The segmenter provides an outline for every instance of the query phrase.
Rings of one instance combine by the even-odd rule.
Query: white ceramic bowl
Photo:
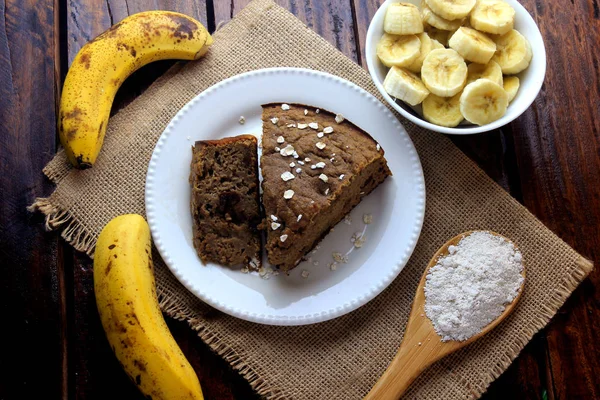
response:
[[[522,114],[533,102],[540,90],[544,79],[546,68],[546,54],[541,34],[534,20],[524,7],[515,0],[504,0],[516,10],[514,28],[530,41],[533,53],[532,61],[527,69],[518,74],[520,85],[517,95],[509,105],[507,111],[503,117],[489,124],[481,126],[464,123],[454,128],[443,127],[427,122],[421,115],[421,106],[413,107],[399,100],[396,101],[384,91],[383,84],[388,68],[381,63],[376,54],[376,45],[384,33],[383,28],[383,22],[387,6],[391,3],[400,2],[396,0],[387,0],[380,7],[371,21],[366,38],[366,59],[369,72],[375,84],[382,95],[391,106],[406,118],[418,125],[427,129],[448,134],[473,134],[492,130],[508,124]],[[411,3],[420,7],[420,0],[401,0],[404,2]]]

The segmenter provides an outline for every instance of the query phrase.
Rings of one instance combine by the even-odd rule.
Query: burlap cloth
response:
[[[433,366],[414,383],[405,398],[415,399],[463,399],[479,397],[493,380],[501,374],[536,332],[545,326],[570,294],[592,269],[592,265],[547,229],[523,207],[498,186],[443,135],[423,130],[402,119],[417,148],[425,174],[427,197],[426,215],[420,240],[408,264],[395,281],[373,301],[344,317],[311,326],[291,327],[264,326],[239,320],[216,311],[193,296],[173,277],[160,259],[156,256],[156,274],[162,309],[169,315],[187,321],[200,337],[244,376],[258,393],[270,399],[358,399],[365,395],[385,369],[401,342],[411,303],[419,278],[430,257],[446,240],[463,231],[474,229],[490,229],[513,239],[522,249],[527,266],[528,280],[520,304],[509,318],[484,338]],[[205,59],[175,67],[137,99],[111,119],[107,138],[97,163],[92,170],[72,171],[61,151],[43,172],[56,183],[56,189],[49,198],[38,199],[33,207],[45,213],[48,229],[61,228],[63,237],[77,249],[91,254],[102,227],[114,216],[125,213],[144,213],[144,185],[147,166],[156,141],[170,120],[182,106],[206,88],[224,79],[249,70],[279,66],[304,67],[325,71],[350,80],[379,97],[368,73],[350,60],[285,10],[268,0],[255,0],[214,35],[215,42]],[[386,149],[389,156],[393,156],[393,149]]]

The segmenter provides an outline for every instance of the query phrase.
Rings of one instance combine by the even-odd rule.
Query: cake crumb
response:
[[[352,221],[352,218],[350,214],[346,214],[344,217],[344,223],[348,225],[351,225]]]
[[[282,172],[281,177],[284,182],[294,179],[295,177],[291,172],[287,171],[283,173]]]
[[[314,266],[318,266],[319,265],[319,261],[314,261],[313,264]]]
[[[239,124],[243,125],[244,123],[245,125],[246,120],[244,116],[243,115],[239,117]]]
[[[337,262],[332,262],[328,264],[328,266],[331,271],[335,271],[337,268],[337,264],[338,266]]]
[[[418,342],[418,345],[421,346],[422,344],[422,342]]]
[[[329,134],[333,132],[334,131],[333,127],[329,126],[323,129],[323,133]]]
[[[345,118],[344,117],[342,114],[336,114],[335,119],[336,123],[338,123],[338,124],[344,121]]]
[[[326,147],[326,144],[322,142],[317,142],[316,145],[316,147],[322,150]]]
[[[310,273],[308,270],[302,270],[301,274],[302,278],[306,279],[307,278],[309,277]]]
[[[288,104],[284,103],[281,105],[281,109],[284,111],[286,111],[290,109],[290,106]]]
[[[320,179],[324,182],[328,182],[328,177],[324,174],[320,174],[319,176],[319,180]]]
[[[249,269],[248,266],[245,266],[240,269],[240,270],[242,273],[247,274],[249,273]]]
[[[349,260],[347,255],[342,255],[342,254],[338,252],[334,252],[332,253],[332,257],[336,263],[348,263],[348,259]]]
[[[358,232],[353,235],[354,241],[353,241],[355,249],[356,248],[361,248],[364,244],[366,241],[366,237],[362,233]]]
[[[274,117],[269,120],[274,124],[278,124],[276,123],[280,120],[279,119],[278,117]]]
[[[285,242],[287,240],[288,236],[287,234],[284,234],[280,236],[280,238],[281,242]]]
[[[286,190],[283,195],[284,199],[291,199],[294,195],[295,192],[294,191],[290,189],[291,190]]]
[[[372,214],[364,214],[363,216],[363,220],[364,224],[368,224],[367,225],[372,223],[372,218],[373,220]]]

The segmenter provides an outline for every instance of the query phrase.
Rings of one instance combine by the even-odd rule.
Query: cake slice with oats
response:
[[[257,139],[251,135],[241,135],[217,140],[197,141],[192,149],[192,157],[190,178],[191,190],[191,205],[193,221],[193,244],[203,263],[212,262],[229,266],[243,265],[243,270],[260,268],[261,253],[262,249],[260,232],[258,227],[262,220],[259,198]]]
[[[384,151],[371,136],[339,115],[324,110],[298,104],[287,104],[278,103],[263,105],[262,115],[263,129],[261,162],[263,201],[267,224],[266,250],[269,263],[286,272],[294,268],[309,251],[355,206],[391,174],[384,156]]]

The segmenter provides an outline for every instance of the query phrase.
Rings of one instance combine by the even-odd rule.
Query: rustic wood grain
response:
[[[599,1],[545,2],[523,0],[523,4],[535,19],[543,35],[548,55],[546,79],[540,94],[530,109],[510,126],[514,133],[515,150],[521,178],[524,205],[575,249],[598,265],[600,258],[600,155],[600,55],[596,47],[600,41]],[[552,379],[552,387],[548,399],[600,399],[600,382],[598,375],[600,368],[600,294],[596,289],[600,283],[599,271],[594,271],[561,309],[544,333],[547,337],[548,367],[547,373]]]
[[[278,4],[288,10],[312,29],[318,33],[348,57],[356,62],[360,58],[355,40],[353,14],[353,8],[351,0],[274,0]],[[250,0],[239,0],[225,1],[213,0],[214,10],[214,19],[217,25],[227,22],[250,2]]]
[[[48,194],[51,189],[40,170],[53,155],[56,145],[54,111],[61,80],[79,47],[114,23],[133,13],[150,9],[166,9],[183,12],[202,21],[211,31],[241,10],[250,0],[38,0],[8,0],[0,5],[0,257],[6,266],[0,273],[2,310],[7,325],[6,346],[0,362],[11,367],[0,381],[0,399],[42,398],[142,398],[120,368],[107,343],[96,313],[90,260],[57,239],[57,235],[42,233],[40,216],[28,214],[24,209],[37,196]],[[574,0],[570,2],[522,0],[542,30],[549,58],[545,84],[535,103],[519,119],[495,132],[453,139],[456,144],[499,183],[579,252],[599,263],[600,233],[600,55],[596,48],[600,40],[599,0]],[[484,399],[559,399],[600,398],[600,344],[599,275],[597,271],[579,288],[546,329],[536,335],[513,364],[491,387]],[[370,19],[383,0],[275,0],[364,68],[364,42]],[[206,346],[185,323],[169,320],[168,324],[200,378],[207,399],[258,399],[244,380]],[[119,91],[113,111],[127,104],[173,64],[163,61],[146,67],[134,74]]]
[[[40,171],[55,153],[55,40],[53,0],[13,0],[0,2],[0,258],[2,265],[0,272],[0,310],[2,317],[2,337],[0,398],[44,398],[46,393],[52,393],[53,398],[60,398],[64,390],[63,356],[66,344],[61,327],[61,291],[62,281],[57,260],[58,235],[43,233],[42,219],[39,215],[33,216],[25,210],[37,195],[49,194],[51,187]]]

